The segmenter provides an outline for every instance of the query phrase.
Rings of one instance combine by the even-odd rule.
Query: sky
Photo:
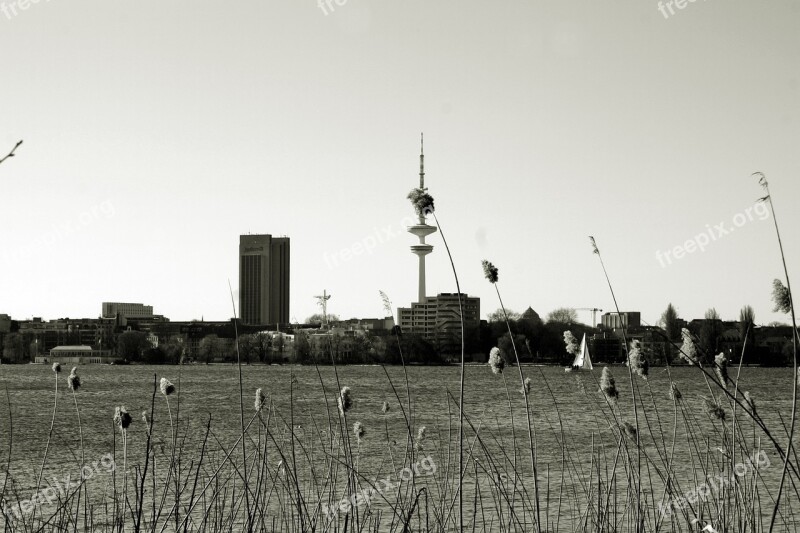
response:
[[[298,0],[186,1],[0,0],[0,158],[22,138],[15,156],[0,164],[0,311],[18,319],[99,316],[102,301],[143,302],[173,320],[225,320],[233,316],[229,282],[237,302],[239,234],[260,233],[291,237],[291,318],[300,321],[319,310],[314,295],[331,293],[328,310],[343,318],[383,316],[380,289],[398,306],[408,306],[417,296],[417,258],[409,251],[416,238],[404,231],[414,212],[405,195],[418,184],[420,133],[425,133],[425,172],[441,230],[427,239],[435,248],[427,258],[427,293],[455,292],[456,285],[442,237],[447,240],[463,292],[480,297],[483,317],[500,306],[493,286],[483,278],[481,259],[490,259],[499,269],[498,288],[508,309],[523,312],[529,305],[544,317],[557,307],[614,309],[614,301],[587,236],[594,235],[622,311],[641,311],[644,323],[655,323],[670,302],[685,319],[699,318],[713,306],[724,320],[735,320],[742,305],[752,305],[759,324],[788,318],[772,311],[771,280],[784,277],[772,214],[756,201],[765,194],[751,173],[762,171],[768,178],[791,277],[800,274],[800,149],[800,31],[800,3],[787,0],[685,2],[568,0],[546,1]],[[579,310],[579,320],[589,323],[592,313]]]

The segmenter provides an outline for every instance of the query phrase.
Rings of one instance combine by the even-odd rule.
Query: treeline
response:
[[[460,332],[439,335],[431,340],[419,334],[398,330],[348,330],[335,327],[329,331],[299,330],[291,334],[268,332],[240,334],[238,338],[238,354],[244,364],[274,364],[279,363],[316,364],[399,364],[403,361],[410,364],[446,364],[460,359]],[[465,350],[469,360],[484,361],[492,347],[498,346],[513,359],[512,335],[522,361],[565,364],[571,361],[564,348],[563,333],[568,328],[577,336],[593,330],[587,326],[574,322],[574,311],[553,312],[545,323],[534,310],[528,309],[523,315],[509,311],[507,324],[501,312],[491,314],[488,321],[465,331]],[[184,335],[174,335],[166,339],[160,338],[157,346],[153,346],[152,337],[146,332],[129,329],[94,344],[95,349],[110,350],[115,356],[129,363],[158,364],[233,362],[237,361],[237,339],[222,332],[195,338]],[[36,354],[47,355],[43,347],[36,345],[33,334],[9,333],[3,337],[3,361],[13,363],[26,363],[34,360]]]

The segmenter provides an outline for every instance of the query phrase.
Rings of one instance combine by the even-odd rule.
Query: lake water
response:
[[[242,371],[246,417],[252,416],[254,391],[261,387],[279,415],[287,419],[293,413],[296,432],[326,433],[328,416],[320,382],[324,383],[331,412],[335,419],[335,400],[339,386],[350,386],[355,404],[348,414],[349,424],[360,420],[367,432],[358,449],[361,472],[387,471],[387,446],[396,446],[398,454],[404,454],[406,429],[398,404],[382,368],[375,366],[338,367],[338,384],[333,369],[295,366],[243,366]],[[561,478],[565,453],[573,467],[562,486],[572,490],[581,485],[581,474],[591,466],[593,454],[606,454],[608,466],[620,444],[611,427],[615,416],[633,423],[627,368],[612,367],[620,394],[619,408],[610,409],[597,391],[601,372],[567,374],[561,368],[525,366],[522,371],[534,381],[529,399],[537,434],[537,461],[541,478],[548,477],[551,494]],[[113,452],[120,456],[121,439],[112,419],[115,406],[125,406],[134,418],[128,435],[130,463],[140,460],[147,432],[140,413],[150,410],[154,378],[166,377],[178,386],[179,367],[85,365],[78,368],[83,385],[75,396],[80,409],[86,461],[92,463]],[[639,411],[640,427],[650,423],[654,431],[642,432],[642,448],[654,458],[660,454],[663,433],[668,448],[675,432],[677,445],[673,465],[675,471],[691,477],[696,460],[710,456],[734,433],[706,415],[705,401],[712,394],[696,368],[672,368],[672,378],[683,395],[682,402],[695,425],[674,424],[675,407],[669,396],[670,379],[665,368],[653,368],[648,381],[636,380],[645,405]],[[0,371],[3,389],[7,388],[13,422],[13,445],[9,470],[18,494],[4,493],[7,502],[34,491],[50,428],[56,377],[49,365],[2,365]],[[232,446],[240,434],[239,379],[236,365],[187,365],[180,370],[180,406],[177,394],[170,397],[173,418],[179,410],[191,448],[200,445],[209,416],[215,438],[208,445],[213,449]],[[458,367],[409,367],[408,371],[413,407],[413,428],[428,427],[424,452],[441,466],[454,463],[451,444],[457,428],[457,409],[447,392],[458,398],[459,374]],[[511,419],[502,376],[493,375],[486,365],[467,367],[465,410],[490,449],[508,448],[511,441]],[[792,378],[790,369],[744,368],[740,380],[741,391],[748,390],[757,403],[759,413],[784,448],[787,440],[781,429],[781,415],[788,425],[791,411]],[[79,471],[80,443],[73,395],[66,385],[67,367],[58,377],[58,407],[44,475],[45,480]],[[526,450],[527,430],[517,368],[507,368],[505,375],[510,391],[519,448]],[[170,436],[165,399],[159,392],[155,399],[155,446],[169,448]],[[774,494],[782,465],[773,447],[762,436],[760,445],[770,462],[759,482]],[[10,435],[8,405],[4,390],[0,392],[0,452],[4,471]],[[392,367],[387,370],[404,404],[406,395],[402,368]],[[98,463],[92,483],[99,484],[111,477]],[[740,417],[742,431],[752,444],[753,424]],[[687,432],[703,445],[687,445]],[[789,503],[798,504],[795,491],[788,491]],[[519,457],[519,465],[529,464],[526,451]],[[390,412],[382,414],[382,402],[389,402]],[[473,432],[467,431],[467,442],[472,444]],[[294,398],[294,409],[290,411],[290,393]],[[726,407],[729,427],[732,411]]]

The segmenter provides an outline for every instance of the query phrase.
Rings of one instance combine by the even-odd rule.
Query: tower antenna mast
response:
[[[331,295],[327,294],[327,290],[323,290],[323,295],[318,295],[314,297],[318,300],[318,305],[322,306],[323,318],[323,326],[326,327],[328,326],[327,311],[327,302],[331,297]]]
[[[427,300],[426,293],[425,270],[425,256],[432,252],[433,246],[425,242],[425,237],[437,231],[437,227],[426,224],[425,213],[418,213],[418,224],[409,227],[408,231],[419,238],[419,243],[411,246],[411,252],[418,256],[418,268],[419,272],[418,293],[418,303],[425,303]],[[424,175],[424,137],[421,132],[420,159],[420,182],[419,189],[425,192]]]

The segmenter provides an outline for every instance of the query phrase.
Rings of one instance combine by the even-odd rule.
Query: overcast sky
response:
[[[500,289],[507,307],[521,312],[530,305],[543,316],[559,306],[613,308],[613,302],[587,236],[595,235],[623,310],[640,310],[644,321],[654,324],[670,301],[684,318],[700,317],[713,305],[724,319],[735,319],[742,305],[753,305],[758,324],[785,318],[772,312],[771,281],[783,274],[771,217],[754,203],[763,194],[751,172],[764,171],[769,179],[791,272],[800,273],[800,104],[800,2],[790,1],[707,0],[670,8],[653,0],[466,1],[335,0],[321,8],[315,0],[204,1],[0,0],[0,157],[24,138],[16,156],[0,165],[0,311],[16,318],[97,317],[103,301],[143,302],[174,320],[224,320],[232,316],[228,282],[238,288],[238,235],[249,232],[291,237],[291,317],[301,321],[318,310],[314,295],[330,292],[329,311],[344,318],[382,316],[380,289],[398,306],[416,300],[417,260],[408,248],[416,239],[403,230],[413,212],[405,196],[418,182],[419,134],[425,132],[426,178],[465,293],[481,297],[482,316],[499,307],[492,286],[483,279],[480,260],[489,258],[500,270]],[[429,238],[428,293],[455,292],[455,283],[439,232]]]

